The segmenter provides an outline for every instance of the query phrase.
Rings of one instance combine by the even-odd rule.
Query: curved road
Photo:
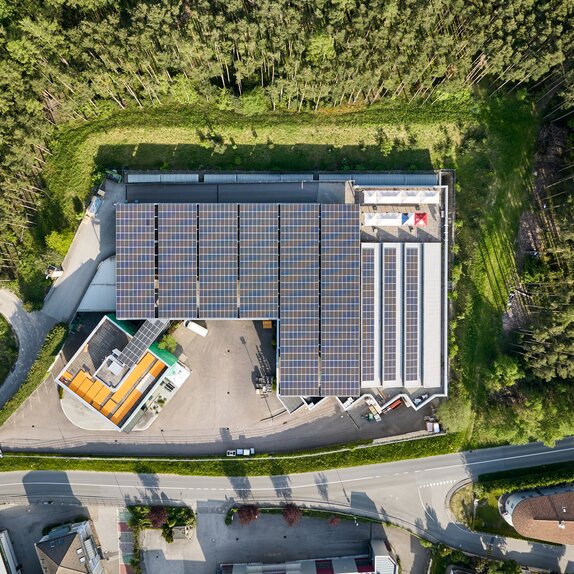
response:
[[[16,502],[44,502],[81,504],[172,501],[183,502],[197,507],[197,503],[214,502],[222,514],[233,501],[249,500],[261,502],[294,501],[327,508],[352,509],[358,514],[382,518],[416,532],[424,533],[426,537],[476,554],[517,560],[520,564],[562,572],[574,571],[574,547],[559,547],[472,532],[454,523],[446,504],[449,491],[457,484],[485,472],[570,460],[574,455],[574,439],[566,439],[551,450],[539,444],[505,447],[420,459],[286,476],[256,477],[197,477],[166,475],[140,475],[116,473],[60,472],[15,472],[0,474],[0,500]]]
[[[36,357],[44,341],[47,334],[56,321],[41,311],[27,312],[19,298],[8,290],[0,289],[0,314],[4,316],[13,329],[18,340],[19,350],[17,361],[13,369],[4,382],[0,387],[0,405],[4,404],[24,380]]]
[[[62,264],[64,271],[63,275],[55,281],[45,299],[42,311],[28,313],[16,295],[5,289],[0,289],[0,312],[11,325],[19,341],[19,353],[16,365],[6,380],[0,387],[0,406],[4,404],[16,391],[23,382],[49,331],[58,321],[69,322],[73,316],[101,261],[115,253],[115,228],[114,203],[123,200],[125,193],[124,186],[107,182],[106,189],[106,197],[96,219],[84,217],[75,235],[71,246]]]

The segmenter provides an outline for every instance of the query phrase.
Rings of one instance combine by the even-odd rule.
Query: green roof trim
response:
[[[156,357],[162,361],[169,367],[170,367],[177,363],[177,358],[167,350],[158,348],[159,347],[156,341],[150,345],[149,349]],[[107,318],[129,335],[132,336],[136,333],[137,329],[131,321],[119,320],[115,314],[111,313],[106,315]]]

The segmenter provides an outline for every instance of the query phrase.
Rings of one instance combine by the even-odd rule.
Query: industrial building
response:
[[[116,206],[116,312],[119,319],[175,320],[182,319],[223,320],[277,320],[278,390],[282,396],[357,397],[366,389],[381,388],[391,396],[420,394],[445,395],[448,383],[447,349],[448,219],[448,188],[440,172],[419,173],[307,174],[151,172],[125,172],[127,202]]]
[[[0,574],[19,574],[22,570],[15,553],[9,534],[8,530],[2,529],[0,532]]]
[[[342,556],[331,558],[313,559],[293,561],[276,564],[264,563],[248,563],[222,564],[218,569],[218,574],[357,574],[396,574],[399,570],[397,562],[390,555],[383,540],[370,540],[370,553],[353,556]]]

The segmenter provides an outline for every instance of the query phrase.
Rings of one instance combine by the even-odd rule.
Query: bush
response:
[[[283,517],[289,527],[296,525],[301,519],[302,515],[302,511],[295,503],[289,503],[284,506],[283,511]]]
[[[11,371],[13,366],[17,360],[18,354],[18,346],[16,338],[11,327],[1,314],[0,317],[0,385],[3,383]]]
[[[259,510],[256,504],[246,504],[239,507],[237,511],[237,515],[239,519],[241,525],[245,525],[249,524],[255,521],[259,516]]]
[[[73,240],[74,236],[74,232],[71,230],[64,230],[59,232],[57,231],[53,231],[46,237],[45,241],[48,248],[63,256],[66,255]]]
[[[176,350],[178,344],[174,337],[169,334],[165,334],[162,338],[158,344],[158,347],[163,350],[165,350],[173,354]]]
[[[171,527],[167,524],[164,524],[162,528],[162,537],[167,541],[165,542],[169,543],[173,542],[174,538],[173,531],[173,527]]]
[[[167,509],[163,506],[154,506],[150,508],[147,516],[150,521],[153,528],[159,528],[163,527],[166,523],[168,518],[168,513]]]

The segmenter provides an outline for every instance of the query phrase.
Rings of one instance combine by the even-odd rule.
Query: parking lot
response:
[[[418,412],[404,406],[383,415],[380,422],[369,420],[364,415],[369,411],[362,401],[345,412],[335,398],[324,399],[311,412],[303,406],[290,415],[273,392],[265,397],[256,393],[255,382],[262,370],[275,371],[275,349],[273,345],[273,331],[262,328],[261,322],[239,321],[209,321],[207,325],[209,334],[204,338],[180,326],[174,333],[178,346],[176,353],[181,361],[189,366],[191,375],[149,428],[127,434],[114,431],[80,429],[69,421],[60,406],[57,388],[50,378],[41,385],[7,423],[0,428],[0,443],[3,448],[69,451],[109,454],[137,454],[143,452],[152,455],[223,454],[228,449],[253,448],[258,452],[278,452],[403,434],[424,429],[424,416],[430,414],[430,406]],[[68,357],[83,343],[99,316],[83,318],[84,326],[65,348]],[[53,372],[58,373],[65,363],[63,358],[56,362]]]
[[[239,562],[261,562],[268,563],[315,558],[324,558],[367,553],[371,534],[382,538],[384,529],[371,524],[342,521],[336,525],[330,525],[328,520],[303,517],[299,523],[292,527],[287,526],[282,516],[262,514],[256,522],[242,527],[236,519],[230,527],[224,525],[224,514],[217,512],[218,506],[210,501],[198,506],[198,528],[192,540],[179,540],[167,545],[158,531],[145,531],[144,546],[144,559],[146,571],[156,574],[213,574],[219,564]]]

